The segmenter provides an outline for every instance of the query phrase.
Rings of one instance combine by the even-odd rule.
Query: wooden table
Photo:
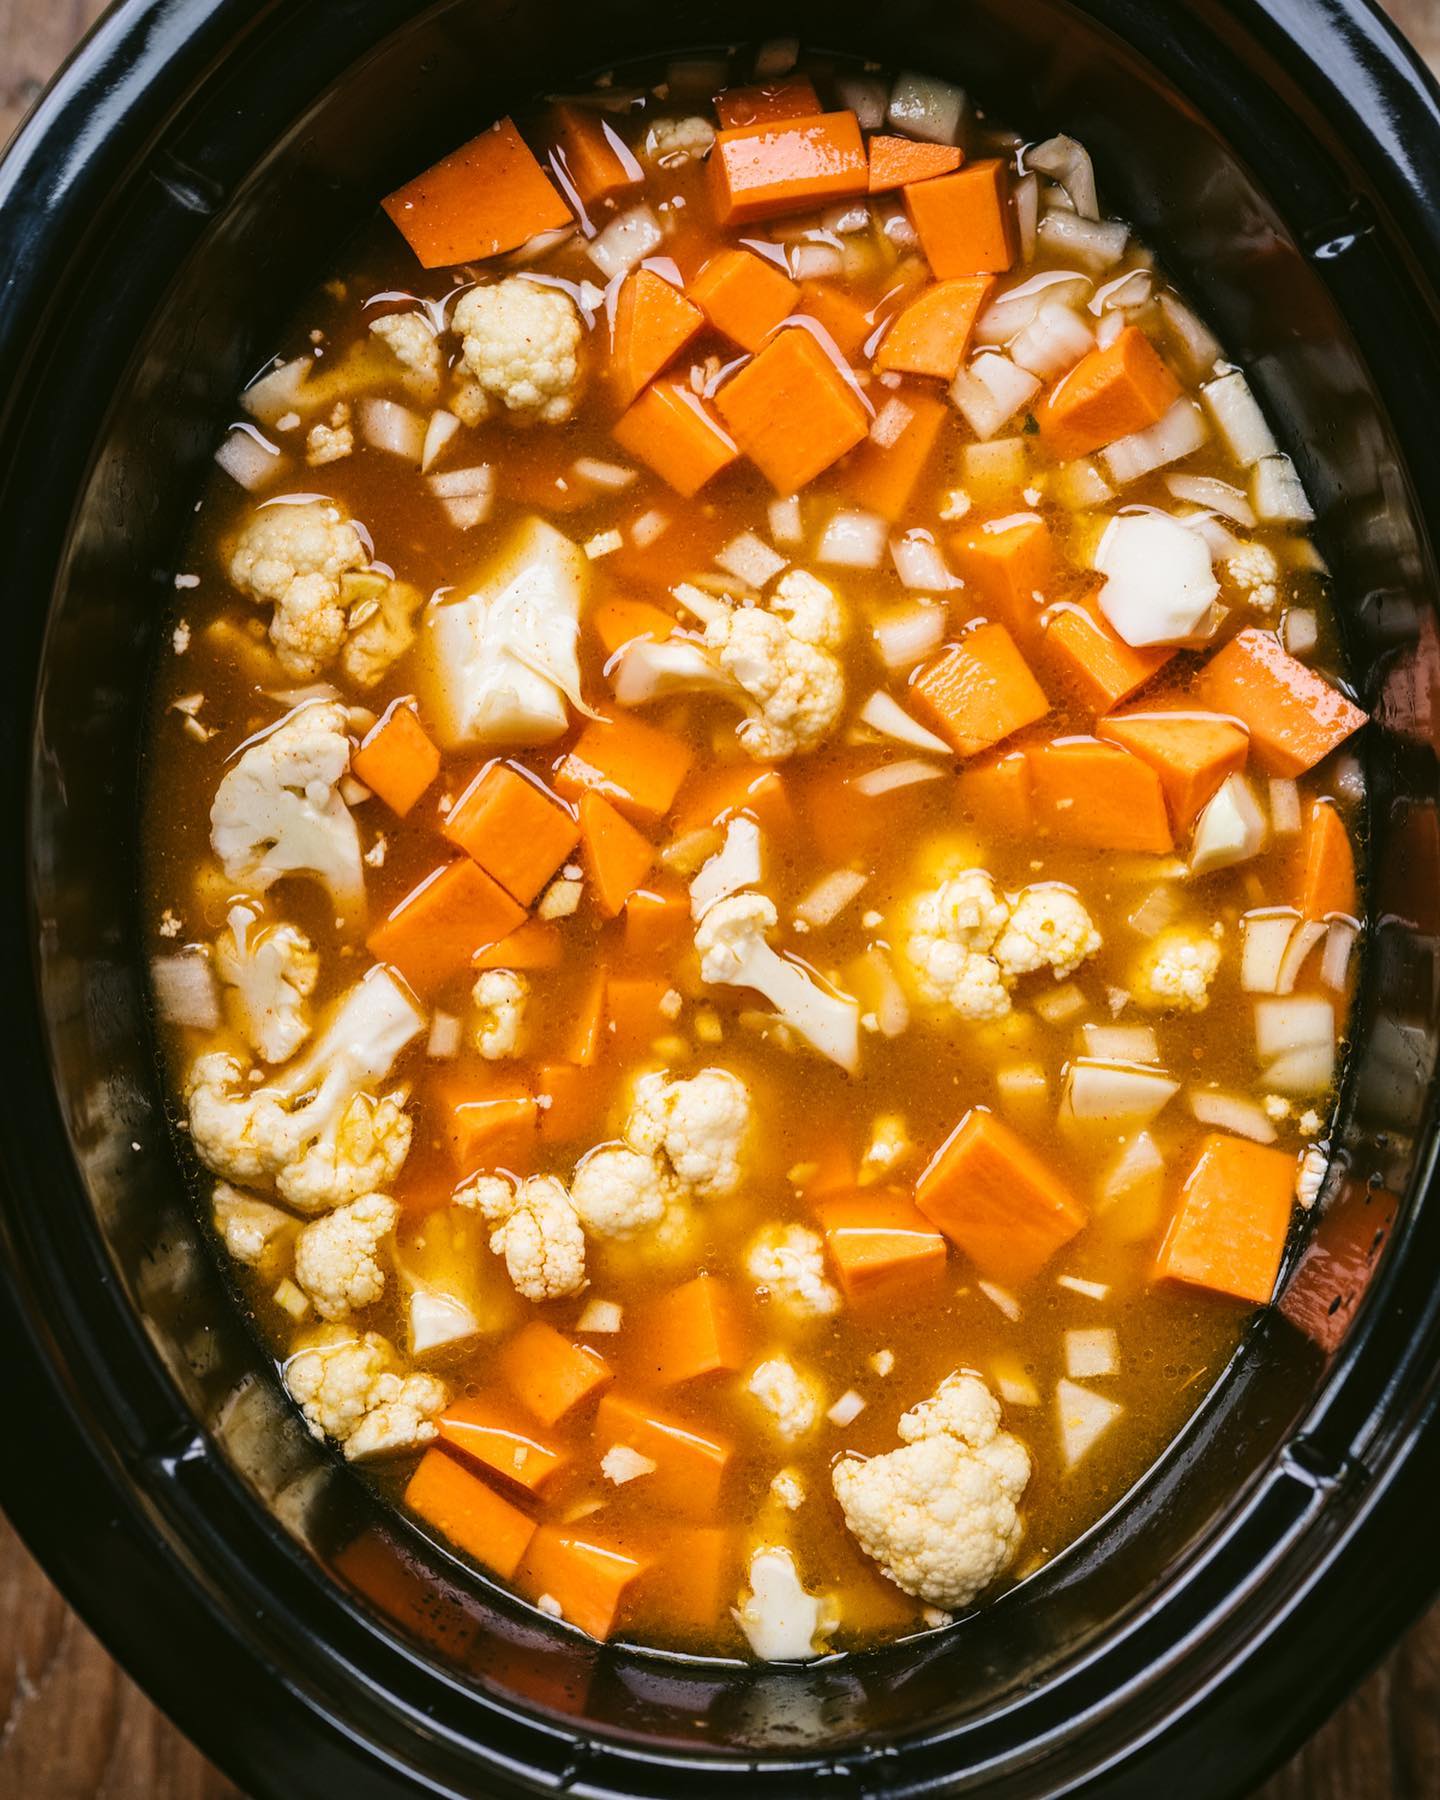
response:
[[[57,1594],[0,1517],[0,1800],[238,1800],[238,1791],[197,1752],[123,1674]],[[1440,1794],[1440,1613],[1438,1606],[1255,1800],[1435,1800]],[[0,0],[0,142],[7,138],[72,44],[104,8],[104,0]],[[1432,64],[1440,69],[1440,0],[1387,0],[1389,10]]]

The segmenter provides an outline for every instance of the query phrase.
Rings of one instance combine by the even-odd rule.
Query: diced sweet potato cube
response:
[[[965,582],[970,602],[1002,622],[1023,641],[1030,641],[1038,627],[1040,610],[1049,597],[1054,577],[1053,539],[1047,523],[1037,516],[995,520],[958,531],[949,540],[955,570]]]
[[[625,713],[589,721],[569,754],[565,756],[556,771],[556,785],[562,793],[577,800],[584,791],[596,791],[622,811],[645,820],[658,820],[668,813],[693,763],[693,751],[680,739]]]
[[[685,787],[675,821],[675,836],[680,837],[709,826],[720,826],[737,813],[748,813],[765,830],[777,836],[796,830],[796,818],[787,797],[783,777],[777,769],[749,763],[703,767],[695,771]]]
[[[598,1058],[606,1042],[607,996],[610,978],[607,969],[602,965],[593,974],[578,1003],[565,1053],[565,1060],[581,1067],[591,1067]]]
[[[1004,625],[989,622],[971,630],[918,672],[908,689],[912,701],[961,756],[972,756],[1046,716],[1051,706]]]
[[[579,1064],[567,1062],[540,1063],[534,1071],[533,1082],[536,1100],[539,1136],[542,1143],[571,1143],[582,1135],[593,1118],[594,1083]]]
[[[944,1238],[906,1197],[877,1192],[832,1200],[819,1207],[819,1217],[830,1259],[843,1292],[853,1302],[932,1278],[943,1269],[948,1255]]]
[[[545,1322],[532,1318],[499,1350],[497,1361],[502,1376],[515,1397],[544,1425],[553,1426],[607,1385],[614,1376],[603,1358],[589,1347],[575,1344]]]
[[[1228,642],[1201,669],[1196,686],[1203,702],[1214,710],[1234,716],[1248,729],[1253,754],[1269,772],[1291,777],[1304,773],[1351,736],[1365,721],[1366,715],[1337,690],[1283,649],[1274,633],[1249,626]]]
[[[570,208],[551,183],[509,118],[505,118],[387,197],[381,204],[426,269],[488,258],[516,248],[535,235],[573,223]]]
[[[741,452],[751,459],[779,493],[795,493],[868,435],[866,410],[834,363],[809,332],[796,326],[782,331],[718,391],[715,404]]]
[[[455,802],[442,827],[444,836],[461,849],[523,905],[529,905],[569,856],[581,836],[574,813],[548,793],[532,776],[513,765],[495,761],[482,770]]]
[[[613,320],[610,371],[615,394],[625,407],[686,347],[705,325],[700,309],[653,270],[639,267],[628,276],[619,290]]]
[[[670,983],[663,977],[612,974],[607,981],[605,1040],[614,1052],[633,1051],[647,1047],[655,1038],[674,1028],[663,1012],[664,997],[670,990]]]
[[[748,250],[730,249],[713,256],[689,286],[690,296],[712,326],[743,349],[757,351],[774,328],[794,310],[801,291],[780,268]]]
[[[819,100],[809,76],[796,72],[772,81],[725,89],[715,97],[715,109],[722,128],[731,129],[791,119],[811,117],[821,112]]]
[[[1134,648],[1119,637],[1099,609],[1094,592],[1085,592],[1053,607],[1043,621],[1043,659],[1056,677],[1095,713],[1103,713],[1129,698],[1169,662],[1176,652],[1168,646]]]
[[[1152,768],[1124,749],[1086,737],[1057,740],[1028,749],[1035,826],[1059,841],[1085,848],[1163,853],[1172,850],[1173,840],[1160,779]]]
[[[919,142],[910,138],[874,133],[869,140],[868,191],[872,194],[893,191],[914,183],[953,173],[961,166],[962,154],[959,147]]]
[[[916,1206],[988,1276],[1001,1281],[1019,1283],[1029,1279],[1088,1223],[1086,1213],[1063,1185],[1052,1166],[991,1112],[976,1108],[968,1112],[924,1172],[916,1189]]]
[[[592,1437],[599,1456],[615,1445],[627,1447],[655,1462],[655,1471],[644,1476],[646,1500],[660,1508],[702,1521],[714,1519],[719,1506],[724,1479],[733,1455],[729,1444],[703,1435],[691,1425],[659,1412],[647,1401],[607,1392],[598,1408]]]
[[[581,794],[579,812],[584,862],[589,878],[589,891],[600,911],[607,918],[617,917],[651,869],[655,858],[655,846],[599,794],[592,791]]]
[[[685,1528],[668,1525],[656,1541],[657,1559],[648,1572],[643,1583],[643,1605],[662,1631],[667,1627],[678,1628],[689,1634],[706,1630],[725,1618],[738,1588],[738,1549],[733,1531],[727,1527]]]
[[[479,1076],[452,1074],[441,1077],[433,1089],[441,1109],[444,1136],[457,1169],[465,1175],[481,1167],[506,1167],[515,1172],[527,1172],[533,1157],[538,1114],[534,1096],[518,1076],[490,1074]]]
[[[373,790],[398,816],[406,816],[436,778],[442,757],[420,722],[414,707],[401,701],[392,705],[364,739],[352,759],[352,772],[357,780]]]
[[[532,917],[526,920],[511,933],[472,958],[471,966],[478,971],[490,968],[503,968],[529,971],[556,968],[562,960],[564,946],[561,934],[554,925]]]
[[[871,437],[858,448],[845,474],[843,490],[860,505],[895,524],[904,515],[937,442],[948,412],[943,403],[929,394],[910,393],[901,402],[908,414],[894,437],[883,443]]]
[[[613,198],[643,184],[644,170],[617,132],[600,111],[570,103],[557,103],[550,112],[550,127],[559,163],[582,202],[588,206],[601,200]]]
[[[464,1397],[452,1402],[436,1420],[440,1438],[458,1452],[532,1493],[538,1493],[568,1460],[564,1452],[543,1443],[505,1407],[488,1398]]]
[[[651,1304],[642,1315],[639,1336],[646,1373],[663,1386],[672,1386],[717,1373],[733,1373],[740,1368],[744,1354],[744,1337],[734,1293],[725,1282],[702,1273]]]
[[[965,358],[976,320],[994,284],[993,277],[984,275],[954,278],[932,284],[898,314],[880,342],[874,359],[879,369],[952,381]]]
[[[1180,384],[1141,329],[1128,325],[1110,345],[1088,352],[1034,410],[1042,436],[1056,456],[1067,458],[1079,457],[1156,423],[1180,396]]]
[[[598,638],[607,659],[627,644],[644,635],[661,643],[672,634],[676,625],[675,616],[655,604],[614,595],[590,609],[587,621]]]
[[[645,389],[616,423],[612,434],[623,449],[650,468],[685,498],[691,498],[710,480],[737,459],[736,444],[716,422],[701,399],[680,382],[662,378]]]
[[[1305,919],[1322,920],[1334,914],[1355,917],[1359,913],[1354,852],[1344,821],[1332,802],[1317,799],[1311,803],[1291,878],[1292,901]]]
[[[1226,717],[1176,709],[1110,715],[1097,721],[1096,737],[1118,744],[1151,766],[1159,777],[1176,831],[1186,831],[1226,778],[1245,767],[1249,740],[1244,730]]]
[[[985,762],[970,763],[958,773],[956,791],[958,812],[991,830],[1007,832],[1018,838],[1030,833],[1033,824],[1030,768],[1024,752],[1013,751]]]
[[[659,883],[632,893],[624,908],[625,928],[624,941],[627,954],[643,962],[653,962],[681,944],[690,933],[692,925],[689,897],[683,889]]]
[[[560,1527],[546,1525],[536,1531],[519,1577],[523,1590],[538,1600],[545,1596],[557,1603],[563,1618],[597,1640],[605,1641],[615,1629],[628,1595],[648,1566],[646,1561],[613,1548],[573,1535]]]
[[[837,112],[720,131],[708,160],[709,184],[716,221],[721,226],[746,223],[808,209],[865,192],[868,184],[867,159],[854,113]]]
[[[1196,1285],[1260,1305],[1268,1302],[1273,1294],[1294,1204],[1296,1158],[1292,1153],[1218,1133],[1207,1136],[1186,1181],[1157,1258],[1156,1276]]]
[[[859,360],[866,344],[877,329],[875,320],[858,299],[834,283],[811,279],[800,283],[799,311],[821,328],[847,362],[854,363]]]
[[[909,185],[901,191],[931,270],[940,279],[1006,272],[1013,266],[1017,251],[1017,236],[1007,168],[999,159],[989,159],[962,168],[955,173]]]
[[[506,1581],[513,1579],[536,1532],[536,1522],[444,1451],[434,1447],[426,1451],[403,1493],[404,1503],[442,1535],[486,1569]]]
[[[470,967],[474,953],[506,937],[524,921],[525,911],[495,880],[464,856],[434,872],[409,893],[367,939],[367,946],[377,961],[393,964],[416,990],[425,994]]]

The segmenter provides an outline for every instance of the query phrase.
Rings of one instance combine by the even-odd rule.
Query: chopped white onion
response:
[[[1269,783],[1269,807],[1272,830],[1279,836],[1298,834],[1302,828],[1302,814],[1299,790],[1295,781],[1289,778],[1271,777]]]
[[[579,457],[572,466],[572,472],[580,480],[608,492],[619,492],[629,487],[637,479],[637,471],[630,467],[592,457]]]
[[[590,259],[609,281],[626,274],[662,245],[663,233],[649,206],[639,205],[612,219],[586,247]]]
[[[459,529],[468,530],[488,518],[494,500],[494,473],[490,465],[481,465],[427,476],[427,485],[442,505],[448,517]]]
[[[791,246],[787,256],[790,278],[798,282],[837,279],[844,274],[846,264],[840,247],[826,244],[802,242]]]
[[[910,1020],[909,1006],[905,993],[884,950],[879,945],[871,945],[862,960],[874,984],[874,1010],[880,1034],[892,1039],[902,1034],[908,1027]]]
[[[887,121],[897,130],[917,140],[946,145],[959,143],[967,109],[966,94],[955,84],[906,70],[898,76],[892,89],[887,110]]]
[[[1096,1301],[1104,1301],[1110,1293],[1109,1284],[1097,1282],[1068,1274],[1063,1274],[1056,1277],[1056,1285]]]
[[[1078,510],[1098,508],[1114,498],[1114,491],[1094,462],[1087,459],[1079,459],[1062,465],[1054,472],[1054,496],[1064,505]]]
[[[1176,515],[1185,526],[1202,538],[1210,552],[1213,561],[1227,562],[1243,548],[1241,541],[1214,514],[1200,511],[1188,511]]]
[[[585,1334],[615,1334],[622,1328],[623,1310],[620,1304],[602,1299],[593,1299],[588,1302],[576,1322],[576,1330]]]
[[[422,472],[430,469],[460,428],[460,420],[452,413],[443,409],[433,411],[427,423],[420,456],[420,467]]]
[[[1197,634],[1219,593],[1208,547],[1200,537],[1176,520],[1159,512],[1119,514],[1108,523],[1094,557],[1094,568],[1106,577],[1097,601],[1109,623],[1127,644],[1138,647],[1180,642]]]
[[[1140,308],[1149,302],[1153,287],[1153,273],[1147,268],[1134,268],[1111,279],[1099,288],[1089,302],[1089,309],[1097,318],[1108,311],[1116,310],[1125,311]]]
[[[795,903],[794,912],[796,917],[812,928],[821,929],[829,925],[856,899],[867,883],[867,876],[857,871],[842,869],[824,875]]]
[[[1060,134],[1026,150],[1024,154],[1025,167],[1050,177],[1063,187],[1075,212],[1083,218],[1094,221],[1099,218],[1098,195],[1091,158],[1082,145],[1073,138]]]
[[[1179,1089],[1179,1082],[1157,1070],[1078,1058],[1069,1063],[1061,1111],[1074,1119],[1112,1123],[1127,1121],[1145,1124],[1155,1118]]]
[[[1063,1024],[1085,1010],[1085,997],[1072,981],[1042,991],[1032,1002],[1034,1011],[1047,1023],[1053,1025]]]
[[[451,1060],[458,1056],[461,1047],[462,1027],[460,1017],[438,1009],[432,1016],[426,1051],[427,1057],[436,1060]]]
[[[1129,914],[1127,922],[1141,937],[1152,938],[1174,920],[1179,910],[1179,899],[1173,886],[1159,885],[1149,891]]]
[[[1350,961],[1357,934],[1357,927],[1343,920],[1335,919],[1329,923],[1320,972],[1321,981],[1333,990],[1343,991],[1346,985]]]
[[[874,621],[872,630],[881,659],[890,670],[903,671],[913,667],[941,643],[946,632],[947,616],[944,605],[916,603],[884,613]]]
[[[214,459],[218,466],[243,488],[251,492],[258,491],[276,478],[286,466],[286,460],[277,447],[248,425],[235,425],[215,451]]]
[[[1248,993],[1277,994],[1285,955],[1298,920],[1298,914],[1292,909],[1250,911],[1241,917],[1242,945],[1240,976],[1242,989]]]
[[[1133,1136],[1102,1177],[1096,1192],[1101,1210],[1123,1207],[1127,1218],[1133,1225],[1137,1236],[1147,1235],[1162,1200],[1166,1160],[1152,1136],[1142,1131]]]
[[[1252,528],[1256,522],[1254,512],[1244,492],[1231,484],[1216,478],[1173,471],[1165,477],[1166,486],[1175,497],[1216,513],[1245,528]]]
[[[691,910],[697,920],[717,902],[743,890],[757,888],[762,878],[761,830],[754,820],[739,814],[728,821],[723,847],[704,863],[690,884]]]
[[[865,1408],[866,1402],[858,1392],[852,1389],[841,1396],[827,1411],[827,1418],[832,1424],[843,1428],[853,1422]]]
[[[1006,356],[994,351],[982,351],[968,367],[959,371],[950,386],[951,398],[978,438],[993,438],[1020,410],[1028,405],[1040,390],[1041,382],[1026,370],[1020,368]]]
[[[847,74],[838,76],[835,81],[836,93],[842,107],[854,112],[860,129],[867,132],[879,130],[884,124],[890,91],[884,82],[872,76]]]
[[[362,439],[373,447],[411,462],[418,467],[421,463],[426,439],[428,421],[413,410],[383,397],[367,396],[359,401],[359,422]]]
[[[1044,381],[1054,380],[1072,368],[1094,345],[1094,333],[1070,307],[1056,301],[1050,301],[1041,305],[1033,320],[1016,335],[1008,352],[1018,366]]]
[[[950,572],[931,534],[922,528],[915,528],[891,539],[890,548],[893,565],[902,585],[911,590],[934,592],[944,591],[959,586],[957,578]]]
[[[457,1296],[427,1286],[414,1286],[409,1292],[407,1302],[407,1323],[410,1354],[418,1359],[432,1352],[477,1337],[481,1328],[470,1307]]]
[[[1322,921],[1302,920],[1293,931],[1279,972],[1275,992],[1284,995],[1292,993],[1304,964],[1311,953],[1326,935],[1327,927]]]
[[[1083,304],[1093,285],[1089,277],[1074,271],[1052,270],[1039,273],[997,295],[977,318],[973,335],[977,344],[994,346],[1006,344],[1035,318],[1043,304],[1061,304],[1073,309]]]
[[[304,387],[313,368],[313,359],[304,355],[269,370],[242,392],[240,398],[245,410],[262,424],[273,427],[282,416],[301,407]]]
[[[1111,482],[1122,486],[1193,453],[1207,441],[1208,431],[1203,413],[1193,400],[1183,396],[1153,425],[1115,441],[1101,451],[1101,458]]]
[[[1040,1394],[1033,1381],[1024,1371],[1020,1364],[1008,1359],[992,1359],[989,1370],[992,1387],[1005,1405],[1032,1407],[1040,1405]]]
[[[792,495],[771,500],[768,509],[768,518],[771,535],[776,543],[789,547],[795,547],[803,541],[803,529],[799,497]]]
[[[999,1284],[989,1280],[981,1279],[976,1284],[979,1291],[994,1304],[1006,1319],[1012,1323],[1018,1322],[1022,1315],[1019,1302],[1011,1292]]]
[[[779,555],[753,532],[742,532],[726,544],[715,557],[718,566],[758,591],[762,589],[787,566],[787,559]]]
[[[647,548],[659,538],[667,528],[669,523],[668,517],[658,510],[652,509],[638,517],[630,527],[631,540],[639,548]]]
[[[1100,221],[1084,218],[1073,212],[1049,210],[1040,218],[1037,235],[1040,244],[1059,256],[1075,258],[1098,270],[1114,266],[1124,253],[1129,239],[1128,227],[1116,221]]]
[[[1056,1386],[1057,1414],[1064,1466],[1068,1470],[1072,1470],[1125,1411],[1122,1405],[1066,1379],[1061,1379]]]
[[[1298,659],[1313,654],[1318,644],[1318,619],[1315,612],[1308,608],[1292,608],[1286,610],[1281,623],[1281,635],[1287,652]]]
[[[1199,875],[1252,859],[1264,846],[1267,834],[1265,818],[1250,784],[1242,774],[1228,776],[1197,818],[1192,841],[1190,867],[1192,874]]]
[[[1202,1124],[1265,1144],[1275,1142],[1277,1133],[1274,1125],[1260,1105],[1242,1097],[1197,1088],[1190,1091],[1189,1102],[1193,1116]]]
[[[1099,1061],[1144,1064],[1158,1064],[1160,1060],[1156,1031],[1149,1025],[1100,1025],[1087,1023],[1082,1028],[1086,1055]]]
[[[1244,375],[1237,369],[1232,369],[1201,386],[1201,394],[1227,450],[1241,467],[1249,468],[1276,452],[1277,447],[1269,427]]]
[[[1027,174],[1015,183],[1012,190],[1012,201],[1016,223],[1020,261],[1025,264],[1032,260],[1036,246],[1039,211],[1039,181],[1033,174]]]
[[[950,745],[907,713],[891,695],[878,689],[865,702],[858,714],[860,721],[886,736],[912,747],[948,757],[953,754]]]
[[[1308,996],[1258,1000],[1255,1004],[1256,1044],[1266,1087],[1290,1096],[1309,1096],[1325,1092],[1333,1082],[1335,1053],[1335,1016],[1332,1001],[1320,997]]]
[[[1178,348],[1188,372],[1193,378],[1198,378],[1212,371],[1221,353],[1221,346],[1201,320],[1173,294],[1163,293],[1159,302],[1161,313],[1171,337]]]
[[[218,987],[208,954],[200,949],[187,949],[174,954],[158,956],[151,960],[151,975],[157,1011],[166,1022],[190,1029],[213,1030],[219,1027],[221,1018]]]
[[[933,764],[911,759],[886,764],[856,776],[850,784],[854,791],[867,798],[874,798],[913,785],[939,778],[943,772]]]
[[[646,636],[626,643],[612,672],[616,701],[629,708],[683,693],[732,693],[734,684],[726,672],[717,665],[703,645],[691,639],[672,637],[660,643]]]
[[[1287,455],[1277,454],[1264,457],[1255,465],[1252,475],[1251,497],[1255,512],[1262,521],[1273,523],[1310,523],[1315,516],[1293,463]]]
[[[816,559],[821,565],[877,570],[884,559],[888,529],[887,521],[877,514],[857,509],[841,509],[833,514],[823,530],[815,553]]]
[[[897,442],[914,415],[911,407],[898,397],[890,397],[878,411],[870,427],[870,439],[881,448],[890,448]]]
[[[1064,1347],[1067,1375],[1073,1380],[1107,1377],[1118,1373],[1120,1365],[1117,1333],[1110,1327],[1092,1327],[1066,1330],[1064,1334]]]
[[[1096,327],[1096,344],[1099,349],[1107,349],[1116,341],[1125,327],[1124,316],[1116,312],[1110,312],[1102,316]]]

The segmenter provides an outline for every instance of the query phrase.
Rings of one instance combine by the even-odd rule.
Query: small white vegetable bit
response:
[[[1219,592],[1207,545],[1194,531],[1161,513],[1124,513],[1109,521],[1095,554],[1095,568],[1107,578],[1097,599],[1102,612],[1123,640],[1136,648],[1177,642],[1193,637],[1203,626]]]
[[[887,112],[888,122],[898,131],[922,141],[949,145],[958,144],[965,119],[967,105],[965,91],[951,83],[910,72],[902,72],[893,87]]]
[[[1196,823],[1190,861],[1191,873],[1198,875],[1234,865],[1257,856],[1266,842],[1267,828],[1263,812],[1247,779],[1238,773],[1228,777],[1202,811]]]
[[[1073,1469],[1088,1453],[1100,1438],[1125,1411],[1123,1406],[1070,1380],[1061,1379],[1056,1386],[1057,1411],[1063,1457],[1066,1470]]]

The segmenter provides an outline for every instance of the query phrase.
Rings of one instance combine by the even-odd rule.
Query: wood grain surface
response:
[[[0,1517],[0,1800],[237,1800],[238,1791],[195,1750],[122,1673],[57,1594]],[[1440,1795],[1440,1614],[1438,1607],[1406,1637],[1383,1664],[1255,1800],[1436,1800]],[[0,142],[6,140],[76,40],[104,9],[102,0],[0,0]],[[1440,66],[1440,0],[1388,0],[1389,10],[1434,68]]]

